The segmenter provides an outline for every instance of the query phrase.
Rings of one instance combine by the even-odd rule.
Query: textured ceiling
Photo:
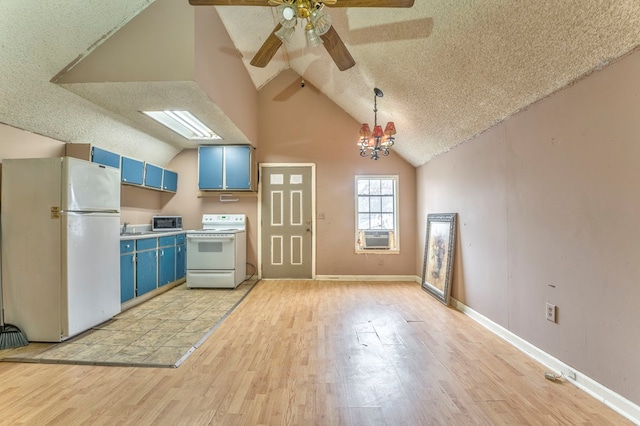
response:
[[[373,87],[381,88],[385,96],[378,100],[378,119],[382,122],[395,120],[398,132],[394,149],[416,167],[467,140],[523,108],[636,48],[640,42],[640,1],[634,0],[542,0],[533,2],[486,0],[417,0],[411,9],[355,8],[327,8],[336,28],[356,62],[356,66],[341,73],[322,47],[306,49],[300,29],[291,46],[281,48],[266,69],[250,67],[249,62],[276,24],[272,7],[217,7],[218,12],[258,89],[284,69],[292,68],[358,121],[373,122]],[[152,2],[148,0],[64,0],[48,1],[0,0],[0,122],[65,141],[88,142],[163,165],[185,146],[168,136],[151,133],[128,115],[137,108],[113,94],[120,106],[99,105],[50,81],[64,68],[96,47]],[[99,92],[108,99],[109,88],[106,82]],[[177,82],[173,90],[179,90],[183,82]]]

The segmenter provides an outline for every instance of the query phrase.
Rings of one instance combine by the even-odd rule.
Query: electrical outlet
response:
[[[555,323],[556,321],[556,305],[554,305],[550,303],[546,303],[546,318],[547,320]]]

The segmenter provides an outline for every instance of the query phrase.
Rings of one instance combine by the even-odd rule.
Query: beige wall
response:
[[[195,18],[195,62],[194,79],[216,105],[220,107],[224,112],[251,142],[256,147],[259,141],[257,110],[258,93],[241,59],[240,54],[234,45],[214,7],[194,7],[193,11]],[[230,144],[238,141],[225,141]]]
[[[413,275],[415,268],[416,215],[415,190],[415,168],[394,153],[377,161],[360,157],[356,144],[360,124],[333,103],[307,82],[304,88],[300,87],[300,77],[292,71],[282,72],[259,92],[259,125],[260,143],[257,152],[260,163],[315,163],[317,192],[316,207],[318,214],[324,214],[325,219],[317,219],[317,274],[322,275]],[[355,174],[399,174],[400,255],[367,255],[354,253],[355,211],[354,178]],[[378,108],[379,121],[386,122],[384,106],[381,101]],[[402,143],[402,128],[397,135],[397,143]]]
[[[635,403],[640,403],[640,370],[636,367],[640,337],[636,329],[640,316],[640,261],[640,228],[636,225],[640,212],[640,119],[640,53],[636,53],[530,107],[467,143],[419,168],[417,175],[419,228],[424,230],[428,212],[459,212],[459,235],[452,295],[473,309]],[[558,305],[558,324],[545,321],[545,302]],[[416,257],[421,274],[424,238],[421,234]]]
[[[326,218],[317,220],[317,275],[413,275],[416,268],[415,252],[416,240],[415,168],[394,154],[376,161],[360,157],[355,143],[360,125],[307,82],[306,88],[300,89],[300,77],[290,71],[284,73],[265,86],[259,94],[259,119],[260,143],[256,153],[259,160],[265,162],[315,163],[317,190],[316,204],[318,213]],[[177,194],[170,194],[129,186],[122,186],[121,208],[121,223],[148,224],[155,213],[183,215],[185,229],[201,228],[201,218],[203,213],[245,213],[248,218],[248,262],[255,266],[257,261],[257,194],[242,196],[236,203],[222,203],[217,195],[199,198],[197,187],[197,149],[181,151],[166,167],[179,173]],[[399,174],[400,230],[400,255],[357,255],[354,251],[355,207],[354,189],[355,174]],[[0,126],[0,158],[8,158],[20,156],[43,157],[63,155],[63,144],[52,139],[35,135],[5,126]],[[381,105],[379,115],[382,122],[386,118]],[[399,129],[398,143],[402,143],[402,129]]]
[[[65,147],[64,143],[53,139],[22,130],[0,123],[0,160],[12,158],[45,158],[59,156],[63,156]]]
[[[416,238],[415,225],[415,168],[394,154],[377,162],[360,157],[355,142],[360,125],[309,84],[301,90],[299,76],[290,71],[282,74],[263,88],[259,95],[259,147],[255,152],[259,161],[265,163],[316,163],[317,214],[324,213],[325,219],[317,219],[317,275],[414,275]],[[354,250],[355,208],[354,189],[354,178],[355,174],[399,174],[400,226],[401,255],[355,255]],[[173,159],[168,167],[179,172],[178,193],[167,200],[163,200],[162,214],[183,214],[185,228],[199,228],[202,213],[245,213],[248,218],[248,263],[257,264],[257,212],[258,200],[255,194],[243,196],[236,203],[222,203],[217,195],[198,199],[197,182],[197,150],[185,150]],[[284,91],[292,95],[285,100],[281,100]],[[384,113],[380,110],[380,117],[384,120]],[[401,128],[398,137],[401,144]]]

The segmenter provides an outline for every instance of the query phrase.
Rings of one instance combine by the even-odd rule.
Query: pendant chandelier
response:
[[[367,123],[363,123],[360,132],[360,137],[357,144],[360,148],[360,156],[365,157],[369,156],[372,160],[378,160],[380,156],[388,156],[394,143],[394,137],[396,130],[394,122],[388,122],[383,132],[381,125],[377,125],[377,97],[383,97],[383,93],[379,88],[374,88],[374,130],[372,131]]]

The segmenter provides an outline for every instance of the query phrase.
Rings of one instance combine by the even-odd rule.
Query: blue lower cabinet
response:
[[[159,248],[158,250],[159,258],[158,262],[159,276],[158,286],[165,285],[176,280],[175,279],[176,245],[176,235],[172,235],[158,238],[158,244]]]
[[[186,247],[183,243],[176,246],[176,280],[184,278],[186,275]]]
[[[121,303],[123,303],[134,298],[135,296],[135,265],[134,242],[133,240],[124,240],[120,242],[120,279]]]
[[[146,251],[137,253],[137,261],[136,276],[137,292],[136,296],[140,296],[157,288],[157,251],[155,250]]]
[[[135,271],[134,267],[135,259],[135,254],[122,254],[120,258],[120,273],[121,277],[120,281],[121,295],[121,303],[123,303],[134,298],[135,296]]]
[[[159,280],[158,285],[160,286],[165,285],[171,282],[175,281],[176,246],[171,247],[164,247],[159,249]]]
[[[121,294],[121,304],[157,289],[162,286],[184,279],[186,275],[186,259],[185,234],[175,234],[155,237],[146,236],[141,238],[120,240]]]
[[[136,267],[136,296],[140,296],[157,288],[157,263],[157,248],[158,238],[146,238],[137,240],[136,241],[137,258]]]

